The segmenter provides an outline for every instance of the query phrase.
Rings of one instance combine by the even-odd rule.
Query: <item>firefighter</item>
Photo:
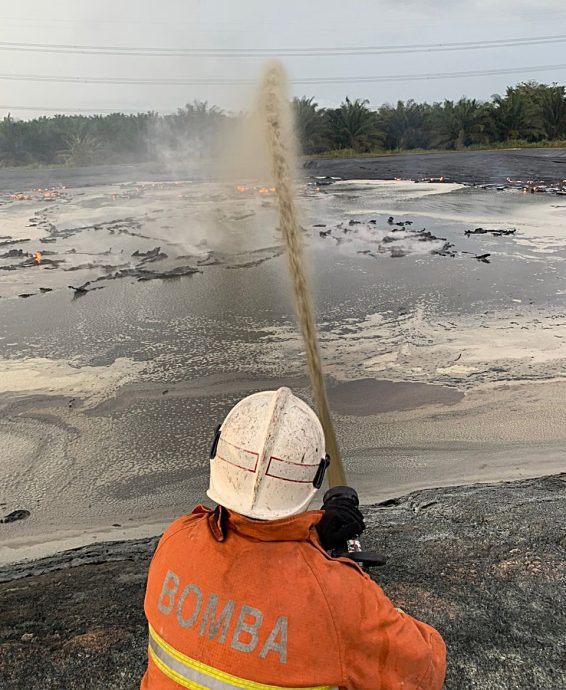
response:
[[[217,431],[211,454],[209,497],[219,505],[214,510],[200,506],[174,522],[162,536],[149,569],[144,608],[149,625],[148,667],[141,685],[142,690],[236,690],[275,690],[279,688],[371,690],[436,690],[442,687],[445,671],[445,644],[437,631],[396,608],[376,583],[348,558],[332,558],[327,551],[364,530],[362,513],[348,501],[333,500],[319,510],[306,511],[322,481],[327,464],[322,426],[311,408],[286,388],[247,396],[233,408]]]

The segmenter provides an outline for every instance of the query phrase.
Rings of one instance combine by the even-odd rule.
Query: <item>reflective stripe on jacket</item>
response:
[[[148,667],[142,683],[141,690],[277,690],[281,688],[328,690],[339,687],[351,690],[436,690],[442,687],[445,670],[445,648],[441,636],[432,628],[397,610],[377,585],[350,560],[330,558],[321,547],[314,527],[323,513],[314,511],[271,522],[261,522],[221,509],[214,512],[199,505],[192,514],[175,521],[163,535],[150,566],[144,607],[149,625]]]

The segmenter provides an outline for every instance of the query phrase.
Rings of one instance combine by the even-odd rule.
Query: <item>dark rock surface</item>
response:
[[[31,515],[30,511],[23,509],[18,509],[1,518],[0,519],[0,523],[10,523],[26,519]]]
[[[499,484],[455,487],[420,491],[366,509],[368,529],[364,537],[364,548],[376,548],[388,556],[388,564],[373,575],[397,605],[439,628],[447,643],[449,664],[446,688],[462,690],[555,689],[566,688],[566,561],[566,474],[557,476]],[[39,688],[43,690],[128,690],[137,688],[145,666],[146,628],[143,612],[143,598],[146,573],[155,538],[132,542],[93,545],[34,562],[0,570],[2,606],[0,616],[0,687],[4,690]]]
[[[446,687],[461,690],[557,689],[566,687],[566,475],[508,483],[418,491],[386,506],[375,507],[367,511],[367,522],[372,544],[388,556],[388,565],[376,572],[376,579],[394,602],[436,627],[446,640],[449,660]]]

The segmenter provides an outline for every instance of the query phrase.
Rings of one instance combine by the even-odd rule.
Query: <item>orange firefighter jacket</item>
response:
[[[330,558],[321,546],[314,528],[323,512],[313,511],[274,521],[258,522],[222,508],[212,511],[199,505],[191,514],[174,521],[161,538],[149,570],[144,609],[149,623],[148,666],[140,690],[205,690],[275,690],[283,688],[370,690],[434,690],[442,688],[445,671],[445,644],[436,630],[396,609],[380,588],[350,560]]]

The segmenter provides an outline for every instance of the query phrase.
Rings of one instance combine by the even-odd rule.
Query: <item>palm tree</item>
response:
[[[184,108],[179,108],[175,114],[166,119],[166,124],[165,128],[170,130],[173,145],[180,151],[186,150],[201,155],[208,155],[218,147],[218,136],[221,126],[226,122],[226,116],[223,111],[215,106],[210,106],[207,101],[200,101],[196,100],[191,103],[186,104]]]
[[[440,146],[448,148],[462,149],[474,143],[478,143],[484,139],[481,119],[482,111],[480,104],[474,99],[462,98],[455,103],[449,100],[444,101],[442,105],[436,104],[432,107],[429,119],[429,127],[431,131],[430,141],[433,146]]]
[[[98,139],[88,132],[84,131],[78,131],[65,137],[66,149],[63,154],[64,161],[68,165],[77,167],[90,165],[96,162],[96,157],[101,147],[101,143]]]
[[[304,153],[315,153],[321,151],[324,147],[324,139],[326,132],[326,124],[323,115],[323,111],[319,110],[318,103],[314,102],[314,98],[301,97],[303,98],[293,98],[292,106],[294,114],[295,126],[298,141]]]
[[[215,106],[209,106],[208,102],[195,100],[192,103],[186,104],[184,108],[179,108],[175,116],[177,123],[181,128],[185,128],[186,133],[193,134],[200,136],[215,128],[225,117],[224,112]]]
[[[493,113],[498,134],[501,141],[510,140],[535,140],[540,134],[541,129],[537,118],[536,105],[517,89],[507,88],[504,98],[497,94],[493,96]]]
[[[406,102],[398,101],[395,107],[387,105],[379,109],[379,117],[386,135],[386,143],[389,149],[397,150],[420,147],[426,148],[429,142],[425,130],[426,121],[431,108],[426,104],[418,104],[411,99]]]
[[[27,130],[26,123],[13,119],[10,113],[0,123],[0,163],[4,165],[16,165],[29,162],[30,156],[28,151]]]
[[[369,101],[358,99],[351,101],[347,96],[345,101],[336,109],[326,111],[325,117],[331,131],[331,139],[338,148],[348,148],[360,152],[368,151],[381,143],[381,139],[376,114],[367,107]]]
[[[542,98],[541,107],[541,115],[542,125],[546,138],[552,140],[566,137],[566,95],[564,86],[553,85],[545,90]]]

